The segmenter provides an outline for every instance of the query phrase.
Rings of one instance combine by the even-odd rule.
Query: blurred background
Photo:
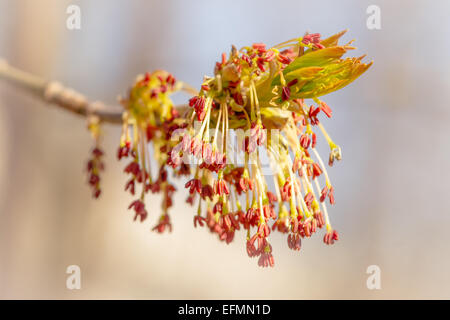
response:
[[[99,201],[92,200],[83,170],[92,144],[84,119],[43,103],[5,82],[0,83],[0,298],[123,299],[383,299],[450,298],[450,246],[449,242],[450,210],[449,184],[450,178],[450,108],[447,102],[450,96],[450,36],[450,1],[317,1],[289,0],[267,1],[152,1],[98,0],[94,1],[30,0],[0,0],[0,55],[12,65],[49,79],[58,80],[93,99],[115,104],[117,95],[125,93],[137,74],[161,68],[171,71],[178,78],[198,88],[204,75],[212,75],[215,61],[234,44],[238,47],[256,42],[272,45],[302,35],[307,31],[320,33],[325,37],[347,28],[343,41],[356,39],[354,57],[366,53],[375,63],[370,70],[350,86],[323,98],[334,110],[333,121],[325,120],[325,126],[343,150],[343,160],[329,171],[336,188],[337,203],[331,211],[334,226],[342,237],[333,247],[324,246],[321,235],[305,240],[300,253],[289,250],[284,235],[272,235],[276,267],[262,270],[245,252],[245,234],[241,232],[230,246],[220,242],[205,229],[194,229],[192,223],[194,210],[183,203],[188,194],[180,180],[172,213],[173,233],[160,235],[150,231],[159,215],[159,196],[149,195],[150,218],[144,224],[132,223],[132,213],[126,209],[132,198],[122,190],[127,178],[121,173],[125,164],[116,162],[115,155],[121,128],[105,124],[106,171],[103,176],[103,193]],[[80,265],[82,290],[66,290],[66,268],[70,265]],[[71,3],[81,7],[81,30],[68,30],[66,9]],[[366,8],[373,3],[381,8],[381,30],[368,30]],[[367,290],[368,265],[378,265],[381,270],[381,290]]]

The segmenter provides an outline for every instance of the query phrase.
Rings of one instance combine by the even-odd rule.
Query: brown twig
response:
[[[48,103],[50,103],[76,114],[84,116],[91,115],[95,115],[99,117],[101,121],[111,123],[118,124],[122,122],[122,116],[123,108],[119,106],[108,106],[99,101],[90,101],[84,96],[73,89],[67,88],[58,82],[54,81],[46,81],[36,76],[11,66],[4,60],[0,59],[0,78],[21,88]],[[175,106],[182,113],[187,109],[185,105]],[[190,92],[195,90],[187,86],[183,90]]]

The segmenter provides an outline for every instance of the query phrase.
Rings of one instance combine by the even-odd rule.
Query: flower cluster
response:
[[[168,210],[171,206],[175,188],[168,180],[169,169],[177,176],[191,176],[185,185],[189,193],[187,203],[198,206],[193,220],[194,226],[206,227],[222,241],[228,244],[235,238],[236,230],[246,230],[246,250],[249,257],[258,259],[258,265],[264,267],[275,266],[269,237],[275,231],[286,235],[288,247],[293,250],[300,251],[302,239],[310,237],[320,229],[324,229],[323,242],[329,245],[338,240],[338,234],[331,224],[327,206],[335,204],[335,191],[325,164],[317,150],[318,130],[329,146],[328,165],[331,166],[342,157],[340,148],[331,138],[322,124],[323,119],[332,117],[332,109],[320,97],[346,86],[366,71],[371,65],[362,62],[363,57],[342,58],[346,52],[353,49],[350,42],[344,45],[337,43],[345,31],[323,40],[319,34],[308,34],[269,48],[260,42],[238,49],[233,46],[229,54],[222,54],[221,60],[216,63],[213,77],[205,77],[198,92],[178,81],[166,71],[158,71],[139,77],[122,103],[124,107],[121,141],[117,156],[130,160],[124,170],[130,177],[124,189],[134,195],[139,191],[141,195],[129,205],[135,211],[134,219],[142,222],[149,216],[144,202],[147,191],[162,193],[162,214],[153,230],[161,233],[172,228]],[[171,94],[181,89],[190,92],[193,96],[185,107],[175,108],[170,98]],[[269,159],[271,171],[269,175],[262,169],[263,156]],[[152,175],[149,146],[153,146],[152,156],[156,159],[157,167]]]
[[[169,73],[165,71],[156,71],[139,77],[131,89],[127,98],[121,101],[124,107],[122,132],[120,145],[117,154],[118,159],[127,158],[129,161],[124,171],[129,177],[124,189],[134,196],[140,188],[140,196],[129,205],[129,209],[134,209],[134,219],[142,222],[147,219],[148,214],[145,204],[145,196],[149,191],[162,194],[162,212],[158,224],[152,229],[160,233],[172,229],[168,209],[173,205],[172,198],[175,188],[168,180],[168,173],[166,168],[167,158],[167,149],[172,147],[171,134],[182,125],[184,120],[180,118],[170,98],[171,94],[181,89],[183,84],[179,82]],[[157,170],[156,179],[152,174],[151,167],[152,163],[149,148],[150,142],[153,146],[153,155],[156,160]],[[176,170],[176,174],[190,174],[185,165],[180,167]]]
[[[91,154],[86,166],[86,170],[88,175],[88,182],[92,190],[92,196],[97,199],[101,195],[100,180],[100,172],[104,170],[104,163],[102,159],[103,155],[103,151],[101,150],[99,145],[100,135],[100,122],[97,116],[90,115],[88,118],[88,128],[95,142],[95,147],[91,150]]]
[[[98,147],[94,147],[91,152],[91,157],[88,161],[86,167],[88,174],[88,182],[92,189],[92,194],[94,198],[98,198],[101,194],[100,181],[100,172],[104,170],[104,164],[102,160],[103,152]]]
[[[179,138],[179,144],[171,150],[168,163],[175,168],[187,159],[190,164],[194,158],[194,177],[184,185],[189,191],[188,203],[194,204],[198,195],[197,214],[194,218],[194,225],[205,225],[223,241],[227,243],[233,240],[236,230],[245,229],[247,234],[247,252],[250,257],[258,257],[258,264],[263,267],[274,266],[274,261],[269,236],[273,230],[287,234],[288,248],[300,251],[302,238],[310,237],[320,229],[325,228],[324,243],[331,244],[338,239],[338,233],[331,226],[326,203],[334,204],[334,189],[323,161],[316,148],[317,141],[316,128],[321,131],[330,148],[329,165],[341,159],[341,150],[330,137],[319,119],[322,114],[329,119],[332,115],[332,109],[318,98],[349,84],[372,65],[361,63],[362,57],[342,59],[343,54],[352,49],[351,44],[337,45],[343,32],[322,41],[319,34],[311,34],[268,48],[261,42],[238,50],[233,46],[229,55],[223,54],[221,60],[215,64],[214,77],[205,77],[199,93],[188,101],[191,111],[184,135]],[[231,145],[232,131],[242,130],[246,133],[238,145],[246,159],[240,164],[230,162],[229,152],[238,152]],[[264,151],[271,161],[274,190],[270,191],[268,182],[261,166],[261,156]],[[312,99],[313,104],[308,105],[304,99]],[[206,207],[205,216],[202,210],[202,206]]]

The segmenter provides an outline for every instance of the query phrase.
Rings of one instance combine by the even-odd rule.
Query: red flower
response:
[[[146,132],[147,141],[151,141],[155,135],[155,134],[158,130],[158,127],[154,126],[149,124],[147,127]]]
[[[313,174],[313,178],[315,178],[321,175],[323,171],[322,170],[318,164],[317,163],[313,163],[312,166]]]
[[[272,247],[265,239],[264,241],[260,246],[261,255],[258,261],[258,265],[262,267],[274,267],[274,259],[272,253]]]
[[[202,185],[201,180],[197,179],[192,179],[185,184],[185,188],[189,188],[189,193],[192,194],[193,194],[195,190],[197,193],[201,193],[202,189]]]
[[[97,198],[101,195],[100,182],[100,172],[104,170],[104,164],[102,160],[103,152],[96,146],[91,152],[91,159],[87,163],[86,167],[88,176],[88,182],[91,187],[92,191],[92,197]]]
[[[254,244],[254,241],[248,240],[247,239],[246,247],[247,253],[249,257],[254,257],[256,256],[258,251],[257,250]]]
[[[189,100],[189,106],[194,108],[195,112],[196,112],[198,121],[203,121],[203,120],[205,116],[205,98],[202,96],[195,96]]]
[[[134,220],[135,222],[137,218],[139,218],[141,223],[142,222],[147,218],[147,211],[146,211],[144,203],[140,200],[135,200],[129,205],[128,209],[134,208],[135,212]]]
[[[325,224],[324,216],[323,216],[322,212],[316,212],[318,213],[314,213],[314,218],[317,223],[317,227],[320,228],[322,228]]]
[[[134,175],[134,176],[138,176],[140,172],[140,167],[138,163],[134,161],[133,161],[127,165],[124,170],[124,172],[129,174],[130,173]]]
[[[329,230],[325,235],[323,240],[325,244],[329,245],[334,244],[334,242],[338,240],[339,238],[338,234],[336,230]]]
[[[320,201],[321,202],[322,202],[326,199],[328,192],[328,187],[326,186],[324,186],[321,192]]]
[[[325,47],[321,44],[320,43],[320,39],[321,35],[319,33],[316,33],[312,34],[308,34],[303,37],[302,43],[306,44],[307,45],[311,43],[317,48],[319,49],[323,49]]]
[[[195,216],[194,217],[194,227],[197,227],[197,223],[198,224],[202,227],[203,227],[205,222],[206,222],[206,219],[205,218],[198,215],[197,215]]]
[[[119,147],[118,149],[117,156],[118,160],[121,160],[122,157],[128,157],[128,156],[130,152],[130,143],[131,142],[127,141],[124,146]]]
[[[299,251],[301,248],[301,237],[297,234],[293,233],[295,234],[289,234],[287,239],[288,245],[289,248],[293,250]]]
[[[328,195],[330,204],[332,204],[332,206],[335,202],[334,193],[334,189],[335,188],[331,187],[329,192]]]
[[[168,214],[163,214],[160,218],[159,223],[151,230],[158,232],[158,233],[162,233],[167,229],[170,231],[168,232],[172,232],[172,226],[170,220],[170,218]]]
[[[285,101],[289,100],[290,96],[290,88],[287,86],[286,86],[282,88],[282,96],[281,96],[283,101]]]
[[[314,194],[313,196],[312,192],[308,192],[304,197],[304,199],[305,203],[309,210],[310,208],[311,210],[311,206],[314,199]]]
[[[302,134],[300,138],[300,144],[304,149],[308,149],[308,148],[310,145],[311,141],[310,137],[306,134]],[[297,171],[296,169],[295,171]]]
[[[218,179],[220,180],[215,181],[213,190],[214,194],[221,196],[225,194],[227,195],[230,193],[229,189],[225,180],[221,179]]]
[[[131,194],[134,195],[135,193],[135,179],[130,179],[132,180],[129,180],[125,187],[125,191],[127,191],[129,189]]]
[[[331,118],[332,114],[332,111],[330,107],[324,102],[320,102],[319,108],[326,114],[328,118]]]

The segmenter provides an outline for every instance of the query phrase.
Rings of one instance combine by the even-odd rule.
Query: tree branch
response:
[[[108,106],[101,102],[97,101],[92,102],[88,101],[86,97],[72,89],[65,87],[57,81],[46,81],[36,76],[11,66],[4,60],[0,59],[0,79],[3,79],[12,84],[23,89],[33,95],[48,103],[50,103],[74,113],[82,116],[93,115],[97,115],[101,121],[116,124],[122,123],[122,116],[123,108],[119,106]],[[182,115],[187,108],[186,105],[174,106]],[[184,90],[194,94],[195,90],[185,85]]]

